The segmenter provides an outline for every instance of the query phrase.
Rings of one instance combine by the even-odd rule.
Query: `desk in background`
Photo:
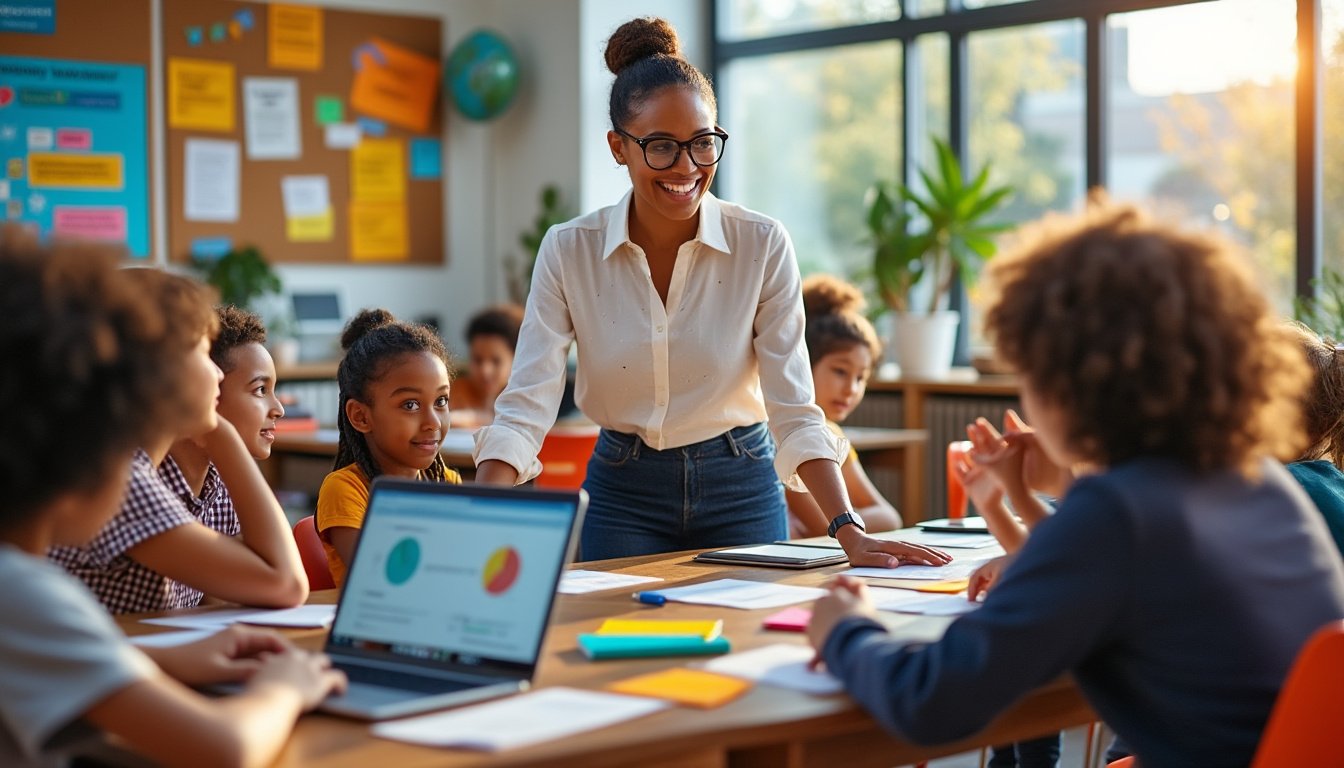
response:
[[[741,768],[836,766],[880,768],[915,763],[992,744],[1007,743],[1091,722],[1096,718],[1071,681],[1062,678],[1022,698],[984,730],[966,739],[932,748],[899,741],[887,735],[847,695],[817,697],[786,689],[760,686],[725,706],[707,711],[676,707],[638,720],[523,749],[491,753],[427,748],[372,738],[366,723],[317,714],[303,717],[277,765],[331,768],[377,765],[400,766],[607,766]],[[760,622],[777,608],[752,611],[673,603],[655,609],[632,602],[628,589],[559,597],[544,646],[537,687],[562,685],[597,690],[619,679],[695,663],[684,658],[587,661],[577,649],[577,634],[592,631],[606,618],[721,619],[735,652],[777,643],[806,644],[802,634],[764,631]],[[693,563],[686,552],[583,564],[583,568],[663,577],[667,586],[727,577],[819,587],[844,565],[804,572]],[[936,638],[951,620],[945,618],[881,614],[896,631]],[[289,632],[301,646],[320,649],[325,633],[316,629]],[[143,634],[163,629],[138,623],[139,615],[116,619],[128,634]],[[316,593],[309,602],[334,603],[335,591]]]

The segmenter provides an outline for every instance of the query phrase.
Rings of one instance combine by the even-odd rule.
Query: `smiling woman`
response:
[[[603,427],[583,482],[591,498],[581,540],[584,560],[774,541],[787,535],[782,477],[791,488],[809,489],[854,564],[892,566],[900,561],[942,563],[939,552],[868,537],[852,509],[838,466],[846,455],[844,440],[830,430],[815,402],[804,345],[799,273],[790,237],[776,220],[716,198],[709,190],[728,135],[717,123],[717,101],[706,77],[682,57],[676,32],[665,20],[645,18],[626,22],[609,39],[604,59],[616,78],[610,95],[608,145],[614,160],[628,170],[632,190],[618,203],[552,228],[541,245],[509,385],[496,401],[495,422],[476,434],[477,480],[513,484],[538,475],[538,446],[557,415],[569,347],[578,342],[577,400],[583,412]]]

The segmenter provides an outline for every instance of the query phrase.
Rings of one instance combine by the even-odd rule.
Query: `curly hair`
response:
[[[524,315],[524,309],[516,304],[506,303],[487,308],[473,316],[469,322],[465,336],[468,344],[478,336],[497,336],[503,338],[508,344],[511,350],[516,350],[520,330]]]
[[[1309,444],[1307,450],[1298,458],[1302,460],[1326,459],[1344,469],[1344,347],[1339,346],[1335,341],[1323,338],[1304,325],[1294,322],[1289,325],[1289,330],[1300,345],[1313,372],[1313,385],[1304,402],[1305,427]]]
[[[1187,233],[1154,223],[1132,206],[1114,205],[1095,194],[1088,211],[1075,217],[1052,215],[1024,229],[1021,243],[988,264],[991,290],[997,289],[986,317],[986,329],[1003,360],[1013,366],[1041,399],[1061,408],[1067,425],[1066,444],[1083,459],[1105,466],[1147,455],[1171,457],[1200,472],[1231,467],[1253,476],[1256,460],[1265,454],[1292,459],[1304,441],[1299,404],[1309,381],[1309,370],[1231,245],[1211,235]]]
[[[211,344],[210,357],[226,374],[233,370],[232,352],[236,349],[253,343],[264,345],[267,340],[267,332],[259,316],[254,313],[236,306],[227,304],[218,306],[215,311],[219,329]]]
[[[643,16],[624,23],[609,37],[603,58],[609,70],[616,75],[609,97],[609,117],[613,128],[622,129],[640,109],[644,101],[661,89],[669,86],[688,87],[696,91],[706,103],[712,115],[717,115],[717,103],[711,84],[706,76],[683,58],[678,36],[671,24],[664,19]]]
[[[0,525],[7,527],[26,522],[63,494],[96,489],[108,482],[133,449],[155,435],[165,415],[164,382],[171,381],[181,355],[163,342],[172,333],[169,322],[117,265],[124,253],[113,246],[58,242],[43,247],[17,225],[0,227],[0,360],[0,401],[11,405],[4,429],[0,429],[0,485],[6,497],[0,507]],[[72,439],[79,445],[72,454]]]
[[[806,321],[805,340],[809,355],[810,365],[814,366],[826,356],[835,352],[842,352],[858,345],[867,346],[874,365],[881,359],[882,345],[872,324],[862,313],[866,303],[860,290],[838,277],[817,273],[805,279],[801,285]]]
[[[340,338],[345,353],[338,367],[338,446],[333,471],[355,463],[370,481],[383,473],[373,456],[364,433],[354,428],[346,414],[346,403],[352,399],[361,402],[369,402],[369,387],[385,375],[389,367],[405,354],[428,353],[440,359],[451,374],[452,368],[447,351],[441,339],[426,325],[399,321],[385,309],[365,309],[350,320]],[[445,479],[449,469],[441,454],[436,454],[433,463],[423,474],[426,479],[438,481]]]

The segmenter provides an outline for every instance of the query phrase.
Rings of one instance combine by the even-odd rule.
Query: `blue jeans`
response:
[[[587,561],[704,548],[764,543],[787,538],[786,504],[782,486],[773,467],[776,447],[764,423],[735,429],[700,443],[659,451],[651,448],[636,436],[602,429],[591,458],[583,486],[590,496],[580,543],[581,559]]]

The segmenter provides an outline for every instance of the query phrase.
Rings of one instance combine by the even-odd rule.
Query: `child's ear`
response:
[[[350,424],[358,431],[365,434],[370,433],[372,429],[370,408],[368,406],[352,398],[345,402],[345,414]]]

